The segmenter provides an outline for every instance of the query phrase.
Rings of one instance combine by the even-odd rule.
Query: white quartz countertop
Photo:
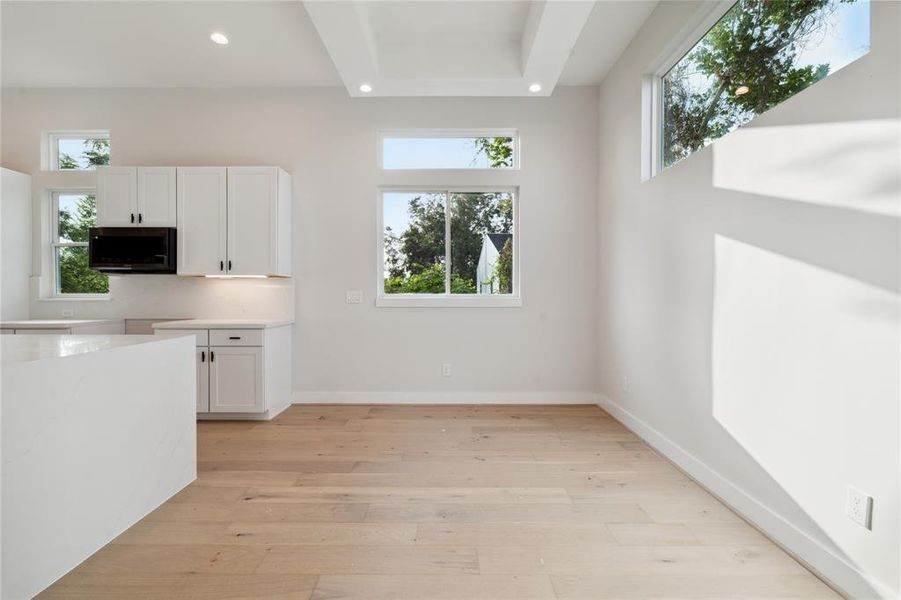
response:
[[[61,335],[15,336],[0,336],[0,361],[4,365],[77,355],[130,346],[153,343],[165,343],[173,338],[148,335]]]
[[[9,329],[54,329],[75,327],[89,325],[96,325],[121,323],[123,319],[93,319],[79,320],[71,319],[49,320],[30,319],[24,320],[4,321],[0,322],[0,328]]]
[[[153,329],[261,329],[279,327],[293,324],[293,320],[246,319],[188,319],[153,323]]]

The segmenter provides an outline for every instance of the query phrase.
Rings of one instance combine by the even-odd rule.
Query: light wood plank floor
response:
[[[271,422],[199,422],[199,479],[48,589],[40,598],[154,598],[427,599],[774,598],[837,598],[829,588],[601,410],[591,406],[294,406]]]

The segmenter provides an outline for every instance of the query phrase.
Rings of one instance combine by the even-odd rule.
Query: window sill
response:
[[[60,296],[54,296],[38,298],[38,302],[56,302],[89,301],[111,301],[112,299],[110,295],[103,294],[105,295],[82,295]]]
[[[470,296],[420,295],[413,295],[406,294],[389,296],[381,295],[376,297],[376,307],[417,307],[436,308],[445,307],[458,308],[462,307],[485,308],[513,308],[522,306],[522,299],[518,296],[484,296],[474,295]]]

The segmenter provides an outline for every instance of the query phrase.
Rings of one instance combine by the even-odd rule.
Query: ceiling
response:
[[[345,86],[351,95],[361,95],[360,83],[372,85],[372,95],[395,96],[447,95],[458,96],[482,95],[501,96],[531,95],[527,87],[534,82],[543,85],[539,95],[549,95],[556,85],[597,85],[657,3],[653,0],[584,1],[470,0],[363,1],[146,1],[140,2],[3,0],[0,4],[0,51],[2,55],[0,82],[5,87],[278,87]],[[216,30],[225,33],[231,41],[226,47],[213,44],[208,36]]]

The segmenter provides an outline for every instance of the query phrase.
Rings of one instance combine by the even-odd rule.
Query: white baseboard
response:
[[[599,403],[599,395],[592,392],[556,391],[538,392],[435,392],[343,391],[295,391],[293,403],[298,404],[420,404],[424,405],[437,404],[525,404],[538,405],[591,404],[595,405]]]
[[[897,597],[888,587],[864,574],[846,560],[800,529],[734,483],[709,467],[700,459],[687,451],[660,432],[607,397],[599,395],[598,405],[679,467],[687,474],[773,540],[828,583],[842,593],[853,599],[893,598]]]

